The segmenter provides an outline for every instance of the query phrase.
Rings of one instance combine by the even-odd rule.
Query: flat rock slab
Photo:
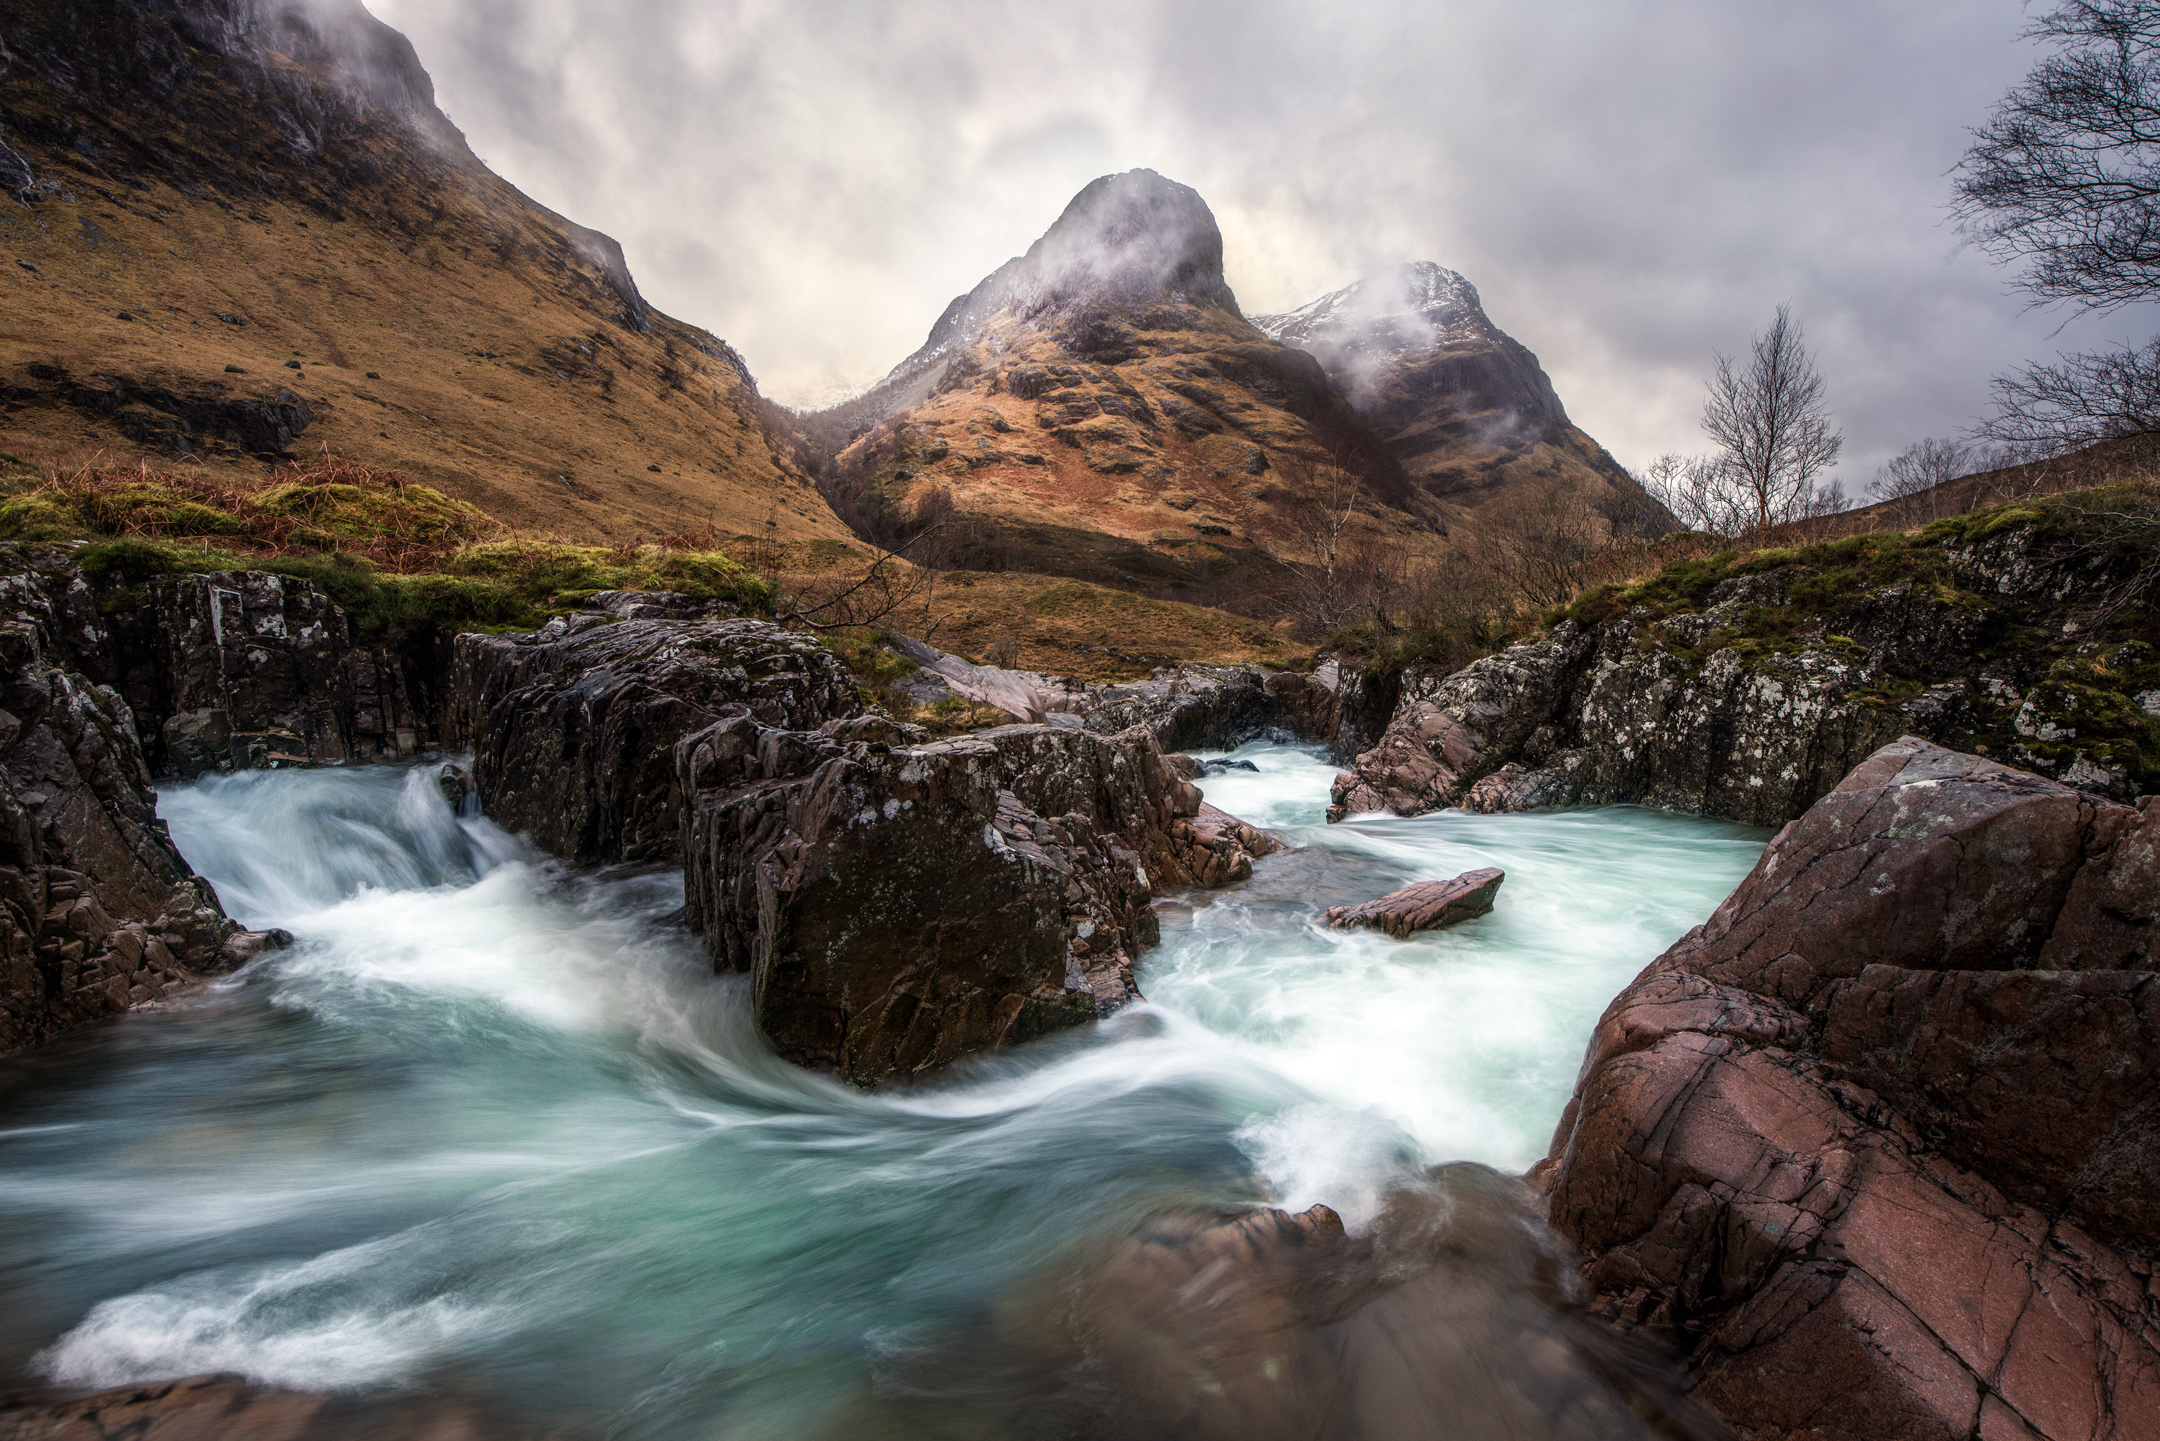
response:
[[[1374,900],[1355,905],[1329,908],[1324,915],[1330,928],[1364,927],[1380,929],[1401,939],[1419,931],[1450,926],[1491,912],[1496,892],[1505,878],[1499,868],[1480,868],[1447,880],[1418,882]]]

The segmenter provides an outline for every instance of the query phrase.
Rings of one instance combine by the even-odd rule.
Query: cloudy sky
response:
[[[918,345],[945,303],[1036,238],[1083,183],[1142,165],[1199,188],[1222,222],[1229,280],[1249,314],[1291,308],[1393,259],[1436,259],[1476,282],[1495,321],[1538,353],[1576,420],[1627,464],[1702,445],[1696,421],[1712,352],[1739,348],[1788,299],[1818,354],[1848,445],[1842,479],[1854,491],[1909,440],[1958,431],[1985,409],[1988,378],[2023,359],[2147,335],[2153,317],[2029,312],[2003,270],[1961,245],[1943,210],[1968,131],[2031,63],[2019,0],[1549,0],[1542,7],[1469,0],[1083,0],[365,0],[414,41],[447,111],[486,162],[542,202],[619,238],[649,299],[735,343],[772,396],[793,405],[826,403],[870,382]]]

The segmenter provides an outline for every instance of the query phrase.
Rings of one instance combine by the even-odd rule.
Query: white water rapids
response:
[[[542,858],[483,819],[454,817],[422,768],[243,774],[160,792],[174,838],[239,920],[292,930],[298,943],[181,1004],[124,1018],[0,1063],[0,1369],[8,1382],[98,1385],[225,1369],[284,1386],[389,1393],[444,1387],[549,1423],[632,1437],[817,1435],[926,1337],[985,1310],[1055,1253],[1170,1204],[1326,1202],[1361,1227],[1391,1183],[1440,1161],[1471,1160],[1518,1172],[1544,1153],[1597,1014],[1635,971],[1714,908],[1760,853],[1760,833],[1633,808],[1490,817],[1456,813],[1320,825],[1331,768],[1305,750],[1257,744],[1238,752],[1260,768],[1203,781],[1208,799],[1293,841],[1246,885],[1162,902],[1163,942],[1139,973],[1149,1003],[1103,1024],[971,1064],[932,1087],[866,1096],[776,1060],[747,1020],[742,979],[717,976],[677,922],[681,879],[670,871],[582,870]],[[1408,941],[1320,927],[1321,908],[1487,864],[1508,872],[1490,916]]]

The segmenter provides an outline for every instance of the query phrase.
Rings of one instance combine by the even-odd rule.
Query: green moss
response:
[[[396,486],[363,486],[341,483],[290,483],[271,487],[254,498],[254,505],[265,513],[306,522],[309,535],[362,543],[388,537],[429,545],[476,538],[491,528],[482,512],[431,487],[415,484]]]
[[[754,611],[771,607],[771,587],[748,568],[719,552],[677,552],[649,546],[632,549],[525,541],[503,541],[470,546],[456,553],[443,565],[446,573],[498,583],[538,607],[565,610],[605,590],[659,590],[681,592],[695,601],[728,601]]]
[[[59,504],[46,496],[33,494],[14,498],[0,504],[0,540],[24,542],[41,542],[73,539],[83,535],[83,528],[73,509]]]

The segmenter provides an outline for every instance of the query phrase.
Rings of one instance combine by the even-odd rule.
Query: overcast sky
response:
[[[1943,210],[1968,131],[2033,60],[2018,0],[1552,0],[1540,6],[1459,0],[1076,0],[365,0],[414,41],[444,108],[491,167],[547,205],[619,238],[650,301],[735,343],[769,395],[791,404],[824,404],[870,382],[915,348],[946,303],[1035,239],[1088,179],[1143,165],[1198,188],[1225,231],[1228,278],[1248,314],[1289,309],[1393,259],[1433,259],[1470,277],[1494,321],[1538,353],[1575,420],[1630,466],[1666,449],[1698,450],[1702,382],[1715,350],[1737,350],[1788,299],[1817,354],[1848,443],[1841,475],[1851,492],[1909,440],[1960,430],[1985,409],[1988,378],[2026,358],[2147,335],[2151,317],[2029,312],[2002,270],[1961,245]]]

